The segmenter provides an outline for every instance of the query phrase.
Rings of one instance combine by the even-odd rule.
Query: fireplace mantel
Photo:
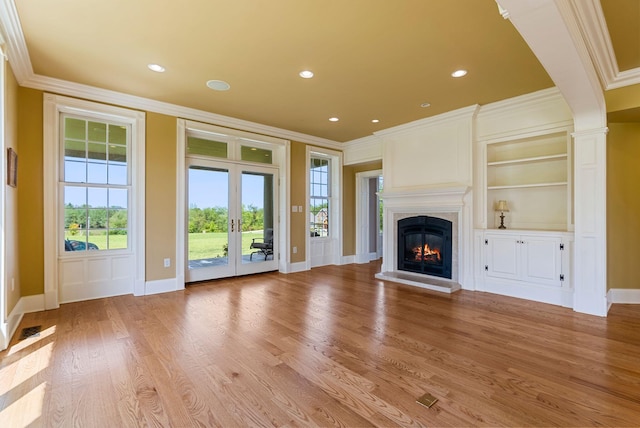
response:
[[[382,191],[379,196],[383,201],[385,224],[383,242],[383,259],[382,270],[375,278],[397,282],[443,292],[449,293],[464,287],[465,279],[469,277],[471,272],[470,263],[471,232],[470,214],[471,206],[469,197],[470,187],[465,185],[454,185],[448,186],[438,186],[407,189],[395,189]],[[415,215],[428,215],[447,219],[454,222],[454,256],[453,276],[452,280],[437,278],[426,275],[409,273],[397,270],[397,225],[399,219]]]
[[[426,207],[446,210],[456,207],[462,207],[464,204],[464,197],[471,187],[467,186],[452,186],[448,187],[439,187],[412,189],[400,191],[395,190],[379,192],[379,196],[384,202],[385,207],[390,208],[414,208]]]

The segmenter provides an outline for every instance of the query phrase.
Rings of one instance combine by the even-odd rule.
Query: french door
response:
[[[276,270],[278,269],[277,220],[274,212],[277,206],[277,168],[232,163],[196,158],[187,158],[187,194],[186,269],[185,276],[186,282],[192,282]]]

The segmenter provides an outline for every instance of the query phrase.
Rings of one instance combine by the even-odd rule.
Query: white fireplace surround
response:
[[[448,187],[423,188],[404,191],[385,191],[378,194],[383,201],[383,217],[385,221],[383,233],[383,262],[381,271],[376,278],[420,287],[443,292],[450,293],[461,288],[474,289],[470,282],[472,269],[471,260],[472,236],[471,213],[471,195],[468,186],[452,186]],[[420,215],[424,215],[446,219],[452,222],[452,280],[422,274],[399,271],[397,267],[397,223],[401,219]]]

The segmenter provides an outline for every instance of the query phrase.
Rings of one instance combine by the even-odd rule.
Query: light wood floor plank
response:
[[[256,426],[293,427],[322,426],[347,427],[378,426],[629,426],[640,426],[640,305],[614,305],[606,319],[576,313],[569,309],[485,293],[462,291],[449,295],[373,279],[380,263],[358,265],[328,266],[288,275],[272,273],[199,283],[179,292],[140,297],[125,296],[68,304],[56,310],[24,315],[20,328],[41,324],[42,336],[18,341],[17,336],[0,356],[0,427],[73,426],[235,427]],[[426,391],[439,399],[430,409],[414,401]]]

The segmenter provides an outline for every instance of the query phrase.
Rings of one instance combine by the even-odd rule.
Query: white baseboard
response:
[[[607,299],[610,303],[629,304],[640,304],[640,289],[610,289],[607,294]]]
[[[176,278],[171,278],[167,279],[150,281],[146,281],[145,284],[144,295],[149,295],[170,292],[178,290],[178,283]]]
[[[349,264],[354,264],[356,261],[356,257],[355,255],[352,255],[348,256],[342,256],[340,260],[340,264],[342,265]]]
[[[286,272],[282,272],[285,273],[292,273],[306,271],[310,269],[310,268],[305,260],[304,262],[290,263],[288,264],[288,268]]]
[[[45,298],[43,293],[39,295],[36,295],[21,297],[7,318],[7,322],[2,324],[2,333],[0,336],[0,351],[7,348],[11,339],[15,333],[25,313],[37,312],[45,310]]]
[[[556,287],[546,286],[517,281],[507,281],[489,280],[476,283],[476,291],[481,291],[513,297],[566,307],[573,308],[573,290]]]
[[[360,264],[365,264],[369,262],[370,261],[369,254],[365,254],[359,254],[355,255],[355,263]]]
[[[27,313],[36,312],[45,310],[45,298],[44,294],[37,295],[25,296],[20,299],[20,302],[22,306],[22,312]]]

